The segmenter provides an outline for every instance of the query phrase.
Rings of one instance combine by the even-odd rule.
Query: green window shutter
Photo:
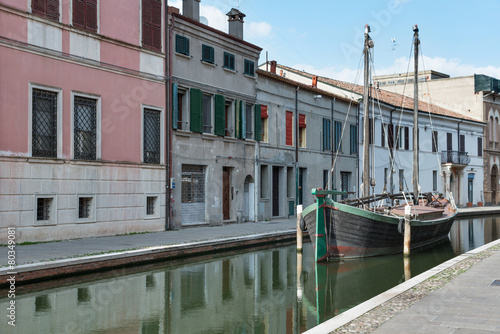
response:
[[[178,85],[174,83],[172,85],[172,128],[174,129],[178,129],[178,111],[179,113],[178,106]]]
[[[240,101],[241,105],[240,111],[241,113],[241,123],[240,121],[241,127],[241,131],[240,131],[242,140],[243,139],[246,139],[246,104],[242,101]]]
[[[225,135],[225,100],[224,96],[220,95],[215,95],[215,130],[214,132],[216,135],[223,136]]]
[[[254,108],[255,126],[254,125],[255,130],[254,139],[257,141],[261,141],[261,106],[262,105],[256,104]]]
[[[202,94],[201,90],[192,88],[190,91],[190,131],[195,132],[202,133]]]

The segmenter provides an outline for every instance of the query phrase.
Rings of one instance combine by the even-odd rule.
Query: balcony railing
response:
[[[467,152],[451,151],[444,151],[442,152],[441,163],[444,164],[448,163],[455,164],[464,165],[468,165],[470,161],[470,157],[469,157]]]

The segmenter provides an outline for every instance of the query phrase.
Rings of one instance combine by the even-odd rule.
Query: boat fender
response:
[[[303,217],[301,217],[299,222],[299,226],[302,232],[303,230],[303,232],[307,231],[307,227],[306,225]]]
[[[399,218],[398,227],[398,232],[403,235],[404,235],[404,218]]]

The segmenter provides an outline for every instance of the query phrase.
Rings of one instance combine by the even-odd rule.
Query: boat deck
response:
[[[416,214],[419,220],[424,220],[437,219],[442,218],[447,216],[446,213],[447,210],[443,208],[437,208],[426,206],[422,206],[418,205],[416,206],[412,206],[412,214]],[[403,217],[405,214],[405,209],[406,205],[399,206],[391,208],[391,213]]]

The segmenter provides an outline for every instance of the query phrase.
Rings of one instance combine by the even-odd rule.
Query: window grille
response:
[[[203,203],[205,200],[205,174],[203,166],[187,165],[182,166],[182,203]]]
[[[346,192],[349,191],[350,183],[350,177],[351,173],[349,172],[340,172],[341,180],[341,190]],[[342,195],[340,199],[344,200],[348,198],[348,195]]]
[[[75,97],[74,102],[74,159],[96,160],[96,109],[97,101],[93,99],[81,97]]]
[[[155,213],[155,211],[156,197],[147,197],[147,215],[154,215]]]
[[[92,198],[88,197],[80,197],[79,200],[79,218],[82,219],[89,218],[90,216],[90,211]]]
[[[50,207],[52,202],[52,198],[38,198],[37,201],[37,220],[40,221],[45,220],[49,220],[50,218]]]
[[[144,109],[144,129],[143,136],[144,162],[147,163],[160,164],[160,111],[153,110],[149,109]]]
[[[43,90],[33,89],[32,106],[32,155],[38,157],[46,157],[57,158],[57,93],[45,91]]]

